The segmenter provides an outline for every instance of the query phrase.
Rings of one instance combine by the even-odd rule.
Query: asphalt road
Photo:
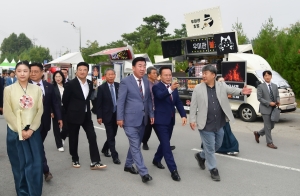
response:
[[[152,165],[152,160],[159,142],[155,134],[151,136],[149,143],[150,150],[142,152],[146,165],[153,180],[146,184],[142,183],[140,176],[131,174],[123,171],[124,164],[129,144],[123,129],[118,129],[117,142],[117,148],[122,165],[113,164],[112,159],[101,156],[102,162],[108,166],[105,170],[93,171],[88,167],[90,163],[87,139],[82,129],[80,133],[80,139],[79,152],[81,168],[77,169],[71,167],[71,158],[68,152],[68,141],[65,145],[65,152],[58,152],[55,145],[53,132],[50,131],[45,142],[45,147],[49,166],[54,177],[50,183],[44,182],[43,191],[44,196],[69,196],[143,195],[192,195],[212,196],[216,195],[233,196],[247,195],[300,196],[300,112],[282,114],[272,133],[274,144],[278,146],[277,151],[266,147],[265,138],[261,138],[261,142],[257,144],[254,139],[253,131],[258,130],[263,126],[262,118],[253,123],[246,123],[238,119],[231,127],[240,144],[240,154],[236,157],[217,154],[218,167],[221,178],[220,182],[211,181],[209,171],[199,169],[193,154],[199,149],[201,141],[198,131],[192,131],[188,126],[182,127],[178,116],[171,143],[176,146],[174,154],[179,173],[182,179],[180,182],[173,181],[167,169],[161,170]],[[0,117],[0,158],[0,196],[16,196],[11,168],[6,151],[6,124],[4,118]],[[98,144],[100,151],[106,137],[102,126],[96,124],[96,119],[94,118],[98,139]],[[161,162],[166,166],[165,161]]]

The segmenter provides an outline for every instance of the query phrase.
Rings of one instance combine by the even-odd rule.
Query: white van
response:
[[[256,89],[259,84],[264,82],[262,74],[265,70],[272,70],[272,83],[276,83],[279,89],[280,99],[280,108],[282,113],[295,111],[297,107],[297,103],[295,101],[295,95],[293,91],[287,81],[283,78],[282,78],[280,74],[273,70],[267,61],[259,55],[242,53],[229,53],[228,56],[228,61],[247,61],[247,86],[252,88],[252,94],[247,98],[246,103],[234,102],[230,102],[232,111],[237,115],[244,121],[250,122],[255,120],[257,117],[262,115],[259,112],[259,102],[257,99],[257,89]]]

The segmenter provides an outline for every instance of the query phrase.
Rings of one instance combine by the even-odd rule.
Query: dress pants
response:
[[[47,160],[45,152],[44,145],[43,146],[43,173],[45,174],[49,172],[49,170],[50,172],[49,167],[47,163]],[[43,126],[43,125],[42,123],[39,129],[41,130],[40,133],[42,140],[43,144],[47,136],[49,130],[46,130]]]
[[[221,147],[224,135],[224,133],[223,126],[221,129],[215,132],[202,130],[199,130],[202,142],[203,142],[203,150],[204,151],[200,152],[200,157],[206,159],[208,170],[213,170],[211,169],[217,168],[216,158],[215,156],[215,152]]]
[[[157,162],[161,162],[163,156],[170,172],[174,172],[172,171],[177,170],[177,168],[172,151],[170,147],[170,140],[172,135],[173,129],[173,121],[172,119],[169,125],[155,125],[156,130],[160,143],[154,157],[153,161]]]
[[[63,147],[62,139],[60,133],[61,131],[59,130],[61,130],[59,126],[58,120],[55,116],[52,120],[53,129],[53,133],[54,135],[57,148],[57,149]]]
[[[60,135],[61,139],[65,140],[66,138],[67,136],[68,138],[69,132],[68,133],[69,128],[68,127],[67,116],[65,112],[65,108],[64,110],[63,106],[61,110],[62,112],[63,127],[60,133]]]
[[[262,136],[266,135],[266,142],[269,143],[273,143],[271,133],[271,131],[274,127],[274,121],[271,121],[271,115],[267,114],[262,114],[263,122],[264,120],[264,125],[263,129],[262,129],[257,133]]]
[[[102,151],[103,152],[110,150],[113,159],[114,159],[118,158],[118,154],[115,147],[116,143],[115,141],[115,137],[117,133],[118,126],[116,122],[116,112],[114,113],[113,114],[111,119],[110,122],[104,124],[106,131],[107,139],[103,146]]]
[[[150,118],[148,118],[148,122],[146,126],[145,125],[145,130],[142,142],[143,144],[147,144],[147,143],[151,136],[152,131],[152,127],[156,133],[156,129],[153,124],[152,126],[151,123]]]
[[[101,161],[98,147],[97,142],[97,138],[94,127],[93,122],[88,116],[86,112],[85,115],[85,119],[83,123],[82,124],[78,124],[68,123],[69,133],[69,150],[72,157],[72,161],[79,161],[78,150],[78,141],[80,126],[82,126],[82,127],[86,133],[87,138],[89,143],[89,147],[90,157],[92,163]]]
[[[42,196],[43,178],[43,146],[41,138],[39,129],[33,132],[32,136],[28,139],[24,141],[20,141],[18,134],[7,127],[7,152],[11,165],[13,173],[15,185],[16,192],[18,196]],[[2,175],[3,178],[6,177]]]
[[[141,126],[135,127],[124,126],[124,129],[129,141],[130,146],[128,152],[126,160],[125,167],[130,167],[135,163],[140,175],[143,176],[149,173],[148,172],[148,171],[144,163],[144,162],[140,147],[141,147],[141,141],[143,137],[145,128],[146,127],[142,124]]]

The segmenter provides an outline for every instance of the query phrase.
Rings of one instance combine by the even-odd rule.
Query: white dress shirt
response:
[[[269,83],[265,82],[268,88],[269,93],[270,91],[270,87],[273,91],[271,83]],[[269,85],[270,85],[270,86],[269,87]]]
[[[108,83],[109,89],[110,90],[112,84],[112,88],[114,93],[114,98],[113,98],[115,102],[116,103],[117,103],[116,99],[116,95],[114,83],[110,84],[111,83]]]
[[[143,93],[144,97],[145,95],[145,89],[144,85],[143,78],[141,78],[141,82]],[[134,77],[137,83],[137,84],[139,88],[139,80],[138,82],[139,78],[138,78],[133,74]]]
[[[84,96],[86,100],[89,93],[89,86],[87,81],[86,79],[85,83],[81,83],[83,82],[77,77],[77,79],[78,79],[81,86],[82,91],[84,95]],[[86,108],[85,112],[87,112],[87,105]]]
[[[42,80],[38,81],[40,82],[36,82],[32,81],[32,83],[36,85],[40,84],[39,87],[40,87],[42,91],[44,96],[45,96],[45,91]]]

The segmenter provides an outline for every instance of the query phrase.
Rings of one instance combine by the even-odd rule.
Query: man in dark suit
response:
[[[10,75],[6,78],[6,86],[8,86],[16,82],[17,81],[17,77],[16,79],[14,71],[12,71],[8,74]]]
[[[155,121],[154,125],[160,142],[159,146],[153,160],[153,164],[159,168],[164,170],[164,167],[161,163],[162,158],[164,158],[171,174],[172,179],[176,181],[180,181],[180,176],[179,176],[172,152],[170,146],[170,141],[175,123],[175,105],[179,112],[182,119],[182,125],[185,125],[187,121],[186,114],[179,96],[177,89],[179,85],[177,81],[172,81],[172,70],[168,67],[161,67],[159,71],[161,78],[161,82],[153,86],[152,90],[154,97],[154,103],[155,107],[154,114]]]
[[[255,131],[254,133],[256,142],[259,143],[259,137],[262,136],[266,135],[267,148],[268,147],[273,149],[277,149],[277,146],[274,145],[272,140],[271,131],[274,127],[274,121],[271,121],[271,114],[273,110],[275,107],[280,105],[280,100],[278,88],[276,84],[272,83],[271,82],[272,76],[272,72],[268,70],[267,70],[263,72],[263,77],[265,81],[265,83],[260,84],[257,88],[257,96],[259,103],[260,101],[259,110],[262,115],[264,123],[264,127],[259,132]]]
[[[124,171],[129,172],[133,174],[140,174],[143,182],[145,183],[152,180],[152,177],[148,173],[148,171],[144,163],[140,148],[142,139],[144,134],[144,130],[148,120],[148,116],[150,116],[150,120],[152,125],[154,123],[153,108],[149,86],[149,83],[147,79],[143,77],[145,73],[146,69],[146,62],[145,58],[141,57],[137,57],[132,61],[132,65],[133,75],[126,77],[122,80],[120,84],[118,97],[117,104],[117,121],[118,125],[122,128],[124,127],[125,132],[129,140],[130,147],[129,148],[125,165]],[[133,165],[134,162],[138,170],[137,172]]]
[[[105,72],[106,82],[98,87],[97,100],[97,120],[100,126],[103,122],[106,130],[107,139],[103,146],[102,151],[106,157],[110,157],[108,150],[110,149],[114,164],[121,164],[120,159],[119,161],[118,153],[115,148],[115,137],[117,133],[118,126],[116,120],[116,116],[117,106],[116,102],[118,95],[119,83],[114,82],[116,75],[114,69],[108,68]]]
[[[94,126],[91,118],[90,105],[90,97],[93,90],[93,85],[91,81],[86,79],[88,74],[89,66],[86,62],[81,62],[77,64],[77,68],[76,77],[72,80],[68,82],[64,89],[63,98],[62,97],[63,106],[66,110],[67,120],[69,132],[69,147],[70,153],[72,157],[72,164],[75,169],[80,167],[78,152],[78,140],[80,127],[81,125],[86,133],[89,144],[89,148],[91,161],[90,168],[91,170],[95,170],[104,168],[107,166],[100,162],[100,156],[98,148]]]
[[[31,69],[30,76],[31,83],[38,85],[41,89],[43,93],[43,103],[44,111],[41,120],[41,125],[40,130],[43,143],[44,142],[48,133],[48,132],[51,128],[51,111],[53,111],[57,118],[61,129],[63,125],[62,120],[60,107],[61,107],[55,95],[53,85],[43,80],[42,80],[44,73],[43,69],[43,65],[39,63],[32,63],[30,66]],[[53,177],[49,170],[49,166],[47,164],[47,160],[45,154],[45,150],[44,152],[44,162],[43,173],[44,171],[45,180],[48,181],[52,179]]]
[[[61,69],[61,70],[64,75],[65,79],[65,83],[68,83],[69,81],[68,73],[68,69]]]

